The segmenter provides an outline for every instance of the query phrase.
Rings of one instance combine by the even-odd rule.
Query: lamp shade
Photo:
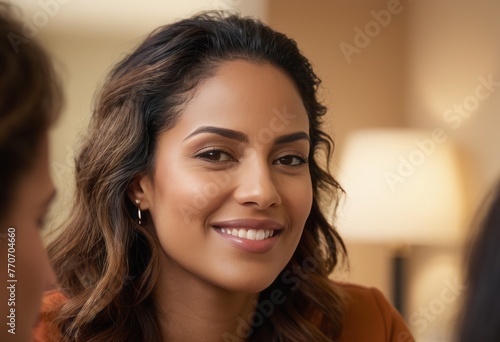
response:
[[[337,225],[342,236],[347,239],[360,241],[411,244],[456,244],[463,238],[463,188],[455,151],[444,130],[425,131],[406,129],[379,129],[357,131],[348,137],[340,161],[338,177],[340,183],[346,192],[345,202],[337,210]]]

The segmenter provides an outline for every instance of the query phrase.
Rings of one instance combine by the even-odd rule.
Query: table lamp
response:
[[[362,242],[381,243],[397,246],[393,260],[393,302],[397,309],[404,313],[404,256],[400,253],[402,248],[413,245],[436,245],[457,244],[462,239],[464,227],[463,222],[463,187],[455,150],[444,130],[438,129],[431,131],[408,129],[368,129],[354,132],[348,137],[343,149],[337,177],[346,194],[345,200],[339,207],[337,213],[337,225],[340,233],[346,240]]]

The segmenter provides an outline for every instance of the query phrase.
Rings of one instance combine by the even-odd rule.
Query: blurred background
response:
[[[500,46],[497,35],[500,30],[500,3],[493,0],[464,1],[402,0],[329,1],[321,0],[200,0],[177,1],[161,0],[11,0],[22,9],[26,37],[40,39],[55,59],[64,84],[66,103],[63,117],[52,132],[52,172],[59,194],[48,226],[56,227],[67,213],[71,199],[74,151],[89,119],[95,93],[113,64],[122,58],[156,27],[207,9],[226,9],[257,17],[295,39],[323,81],[319,95],[329,109],[326,125],[337,145],[331,169],[348,193],[339,206],[337,224],[347,243],[351,269],[341,268],[332,278],[378,287],[401,308],[417,341],[451,341],[454,319],[465,289],[462,277],[465,246],[474,234],[474,214],[482,204],[483,199],[500,175],[500,114]]]

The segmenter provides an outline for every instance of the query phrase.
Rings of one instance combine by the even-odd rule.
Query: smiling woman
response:
[[[59,291],[47,294],[44,321],[37,334],[39,340],[88,341],[325,341],[337,340],[410,341],[410,336],[400,317],[377,291],[333,283],[328,278],[345,249],[341,239],[322,213],[320,203],[321,195],[329,194],[328,201],[337,201],[340,186],[319,164],[320,149],[330,156],[334,143],[321,129],[321,120],[327,109],[315,99],[319,80],[293,41],[256,20],[218,13],[206,13],[157,29],[135,50],[114,68],[102,90],[93,115],[88,134],[76,162],[76,201],[69,220],[49,249],[60,283]]]

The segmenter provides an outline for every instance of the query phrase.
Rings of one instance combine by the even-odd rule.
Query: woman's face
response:
[[[163,275],[186,285],[190,281],[200,281],[231,291],[256,293],[268,287],[288,263],[297,246],[312,205],[312,186],[307,162],[310,148],[308,116],[294,84],[286,74],[274,66],[243,61],[231,61],[221,65],[214,76],[201,83],[197,88],[193,97],[183,109],[179,120],[174,127],[159,136],[154,172],[140,180],[133,196],[141,201],[141,210],[149,210],[154,228],[164,252],[162,260],[164,270]]]
[[[49,173],[48,152],[48,141],[45,137],[39,148],[33,168],[21,180],[12,198],[12,205],[6,219],[2,223],[0,241],[1,264],[0,269],[1,274],[0,301],[1,324],[0,341],[32,341],[31,332],[38,320],[42,293],[56,281],[40,236],[40,230],[43,225],[43,219],[54,194],[54,187]],[[8,332],[14,327],[15,335]]]

